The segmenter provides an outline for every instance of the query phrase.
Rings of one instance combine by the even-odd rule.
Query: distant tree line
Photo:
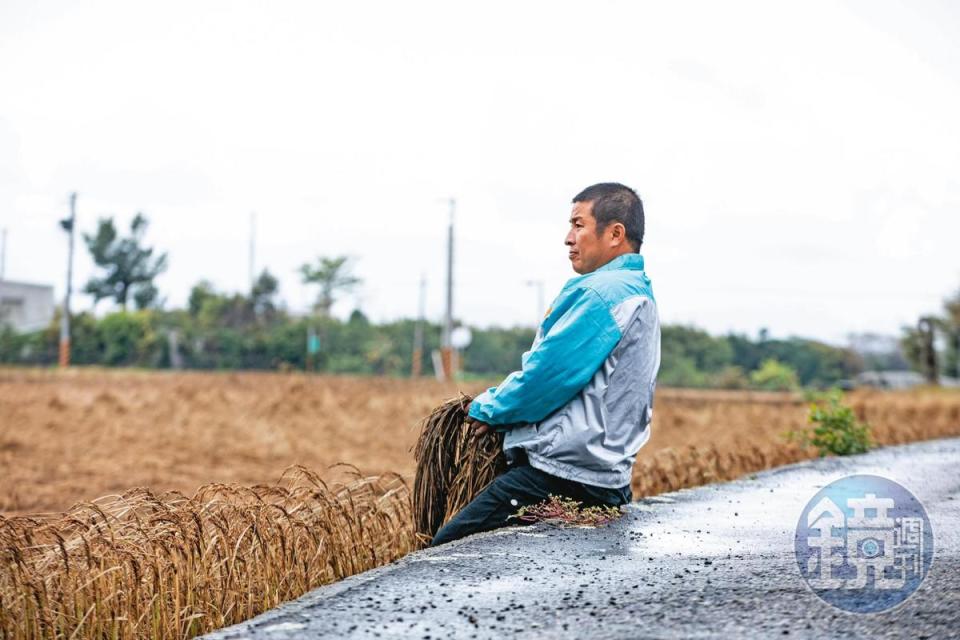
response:
[[[409,318],[375,325],[358,309],[345,320],[327,316],[294,317],[276,305],[274,279],[265,271],[249,295],[223,293],[204,282],[194,286],[186,309],[117,311],[98,318],[89,311],[73,316],[73,362],[82,365],[123,366],[154,368],[304,370],[307,366],[307,336],[312,329],[320,338],[320,348],[310,368],[321,372],[402,376],[410,375],[415,322]],[[852,351],[805,339],[770,340],[731,334],[717,337],[692,327],[666,325],[663,329],[660,384],[667,386],[781,390],[808,386],[827,387],[862,370],[862,360]],[[473,328],[473,340],[463,354],[464,370],[472,375],[496,377],[519,367],[521,353],[529,348],[535,334],[531,328]],[[51,366],[57,362],[58,326],[56,318],[45,331],[19,335],[8,329],[0,331],[0,362]],[[441,325],[427,322],[424,327],[424,353],[440,347]],[[432,361],[425,356],[423,373],[433,375]]]
[[[303,283],[317,287],[317,298],[311,314],[295,317],[280,304],[277,278],[264,269],[247,293],[225,293],[203,280],[191,289],[186,308],[166,310],[153,281],[167,267],[167,256],[143,245],[148,221],[140,213],[133,219],[128,236],[120,236],[111,218],[100,219],[97,233],[83,236],[99,271],[84,287],[98,301],[111,298],[120,310],[99,317],[89,311],[72,316],[72,360],[75,364],[156,368],[314,370],[322,372],[403,376],[411,371],[416,321],[407,319],[374,325],[359,309],[343,321],[330,314],[336,298],[360,284],[346,256],[323,257],[299,267]],[[754,388],[784,390],[807,386],[827,387],[862,371],[864,362],[854,351],[800,338],[772,341],[763,331],[756,339],[734,334],[716,337],[691,326],[664,326],[659,384],[686,387]],[[463,354],[464,369],[469,375],[496,377],[518,368],[521,355],[533,341],[534,331],[529,328],[473,328],[473,340]],[[45,330],[24,335],[0,328],[0,362],[45,365],[57,362],[58,317]],[[440,347],[441,327],[433,322],[424,325],[423,373],[433,375],[431,351]],[[136,309],[127,309],[131,298]]]
[[[863,369],[863,359],[853,351],[802,338],[770,339],[764,330],[755,340],[743,335],[712,336],[704,331],[690,326],[666,325],[662,331],[662,355],[658,384],[686,387],[710,387],[736,389],[755,388],[773,390],[786,390],[801,387],[827,387],[852,377]]]
[[[411,372],[415,320],[405,319],[376,325],[357,309],[345,320],[321,316],[295,317],[281,309],[265,305],[259,308],[252,296],[215,292],[206,283],[194,287],[188,308],[169,310],[152,309],[111,312],[99,318],[87,311],[72,316],[72,363],[82,365],[201,369],[307,370],[348,374],[406,376]],[[473,329],[473,342],[463,355],[465,369],[470,375],[495,376],[519,367],[520,354],[531,344],[535,332],[526,328]],[[58,317],[46,330],[19,335],[8,328],[0,330],[0,363],[52,365],[58,361]],[[440,347],[441,325],[429,322],[424,324],[424,375],[434,375],[430,352]],[[320,337],[319,352],[308,362],[307,337],[311,331]]]

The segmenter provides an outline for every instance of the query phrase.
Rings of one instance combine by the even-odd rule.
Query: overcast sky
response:
[[[419,275],[426,273],[428,315],[441,318],[448,196],[456,196],[456,314],[472,325],[533,324],[538,298],[527,280],[544,281],[548,300],[572,274],[563,244],[572,195],[595,181],[621,181],[639,190],[647,210],[646,260],[663,321],[695,324],[712,332],[769,330],[773,336],[803,335],[841,343],[848,332],[896,332],[960,286],[960,4],[944,2],[435,2],[4,2],[0,3],[0,225],[8,230],[7,278],[53,284],[62,296],[67,237],[56,225],[76,189],[80,229],[92,232],[99,216],[113,215],[125,226],[138,210],[150,219],[149,241],[169,253],[170,269],[157,281],[170,306],[183,304],[192,285],[204,277],[223,290],[247,289],[250,213],[257,213],[256,265],[279,276],[283,296],[293,311],[307,308],[313,293],[301,284],[295,268],[319,255],[351,255],[364,287],[335,307],[343,315],[357,304],[375,320],[416,315]],[[75,277],[81,287],[94,269],[80,242]]]

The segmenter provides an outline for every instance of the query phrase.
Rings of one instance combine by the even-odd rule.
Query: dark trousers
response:
[[[540,503],[552,494],[581,502],[585,507],[598,506],[620,506],[628,503],[633,499],[629,485],[616,489],[598,487],[556,477],[529,466],[525,459],[521,459],[498,477],[471,502],[438,531],[431,544],[435,546],[456,540],[471,534],[516,524],[526,524],[517,518],[507,520],[522,507]]]

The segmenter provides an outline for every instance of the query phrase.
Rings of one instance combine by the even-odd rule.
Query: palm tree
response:
[[[347,256],[340,256],[331,258],[319,256],[315,265],[304,263],[299,270],[304,284],[315,284],[319,286],[319,290],[315,308],[323,317],[329,317],[336,296],[341,292],[348,292],[363,281],[351,274]]]
[[[84,234],[84,238],[95,264],[104,271],[102,277],[92,277],[86,285],[84,291],[93,295],[95,304],[104,298],[113,298],[125,311],[132,293],[137,308],[147,308],[156,302],[159,293],[152,280],[167,269],[167,253],[154,257],[154,248],[143,246],[144,235],[148,226],[147,218],[139,212],[130,224],[130,235],[126,237],[119,236],[112,218],[103,218],[99,220],[96,234]]]

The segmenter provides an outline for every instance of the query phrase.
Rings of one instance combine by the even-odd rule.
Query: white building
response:
[[[9,326],[18,332],[27,332],[39,330],[48,326],[54,317],[54,304],[53,287],[49,285],[41,285],[0,280],[0,326]]]

